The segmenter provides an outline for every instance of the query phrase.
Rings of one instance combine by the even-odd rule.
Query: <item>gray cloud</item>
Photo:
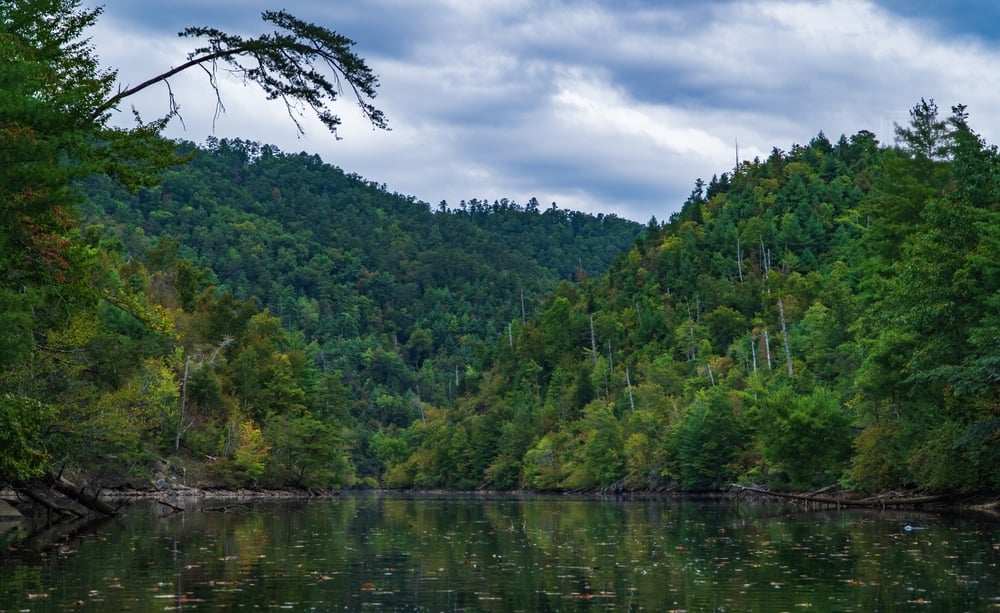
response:
[[[223,83],[226,113],[213,123],[214,101],[201,75],[189,74],[171,83],[184,112],[184,125],[173,125],[169,135],[199,142],[211,134],[270,142],[287,151],[308,150],[343,168],[432,204],[475,198],[556,201],[560,207],[615,214],[645,222],[652,214],[662,220],[679,207],[698,177],[708,178],[733,167],[737,140],[742,158],[765,157],[773,146],[786,149],[823,131],[832,139],[866,129],[891,139],[893,121],[905,122],[908,109],[921,97],[936,98],[943,110],[957,102],[968,103],[973,126],[990,139],[1000,104],[985,87],[1000,64],[995,44],[975,29],[955,30],[955,22],[938,20],[929,7],[903,16],[864,0],[707,2],[591,2],[350,0],[333,4],[288,0],[288,11],[349,35],[383,82],[376,102],[389,116],[393,132],[375,132],[348,103],[338,110],[344,118],[343,140],[334,142],[317,122],[306,122],[307,136],[300,139],[279,105],[265,103],[259,93],[232,82]],[[270,0],[207,3],[179,0],[159,12],[127,2],[111,3],[94,39],[101,58],[131,83],[180,62],[191,45],[173,35],[183,25],[214,25],[251,34],[263,25],[255,18]],[[149,116],[165,109],[165,93],[159,90],[134,101]]]

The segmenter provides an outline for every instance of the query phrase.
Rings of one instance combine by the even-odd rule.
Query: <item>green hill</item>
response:
[[[193,320],[208,318],[221,300],[243,304],[245,315],[259,311],[273,317],[283,337],[276,345],[282,351],[294,346],[302,363],[293,383],[305,393],[318,379],[338,389],[335,423],[351,437],[355,461],[363,476],[380,472],[367,444],[372,432],[411,425],[423,404],[447,405],[463,391],[467,373],[476,371],[487,346],[510,333],[511,323],[535,315],[540,298],[562,281],[605,271],[615,256],[627,250],[644,226],[613,216],[592,216],[551,206],[543,211],[534,199],[523,206],[505,199],[491,203],[473,199],[452,209],[442,202],[436,209],[325,164],[315,156],[282,153],[274,147],[241,141],[211,141],[207,148],[184,147],[194,158],[186,165],[166,173],[160,186],[131,195],[104,179],[93,179],[87,186],[87,225],[96,233],[114,235],[125,258],[144,265],[151,282],[143,282],[149,302],[179,309]],[[220,406],[239,392],[228,370],[240,359],[238,342],[223,350],[216,375],[217,398],[198,398],[191,410],[230,419],[234,410]],[[241,324],[207,333],[188,329],[181,341],[187,354],[204,352],[244,333]],[[283,408],[261,406],[251,411],[262,425]],[[220,427],[201,419],[182,441]],[[323,413],[308,394],[300,404],[312,415]],[[196,444],[202,455],[220,456],[220,450]]]
[[[642,491],[717,489],[733,482],[804,491],[836,484],[863,491],[994,492],[1000,489],[1000,362],[995,351],[1000,334],[1000,155],[971,129],[963,106],[941,119],[933,102],[920,101],[890,147],[865,131],[832,142],[823,135],[697,183],[678,213],[661,226],[502,200],[430,206],[307,156],[244,141],[212,141],[205,147],[178,145],[189,161],[166,172],[158,186],[126,192],[105,176],[66,164],[53,166],[50,184],[36,182],[32,163],[20,161],[6,226],[0,345],[0,477],[32,478],[50,470],[85,473],[101,487],[164,478],[195,484]],[[80,221],[63,173],[81,177]],[[173,144],[152,139],[146,144],[165,161]]]
[[[831,142],[823,134],[786,152],[774,149],[768,159],[745,162],[705,184],[700,180],[679,213],[660,229],[644,235],[600,277],[561,286],[539,315],[491,346],[491,362],[460,404],[380,439],[386,482],[395,486],[611,490],[715,489],[735,482],[802,491],[837,484],[864,490],[995,491],[1000,485],[1000,414],[996,344],[1000,336],[1000,270],[997,263],[1000,231],[997,151],[972,132],[962,105],[941,119],[933,102],[923,101],[913,109],[911,125],[898,128],[898,146],[881,148],[869,131]]]

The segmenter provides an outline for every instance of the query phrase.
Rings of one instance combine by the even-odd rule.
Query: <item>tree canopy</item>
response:
[[[108,176],[130,190],[156,183],[162,170],[183,160],[173,143],[160,138],[160,132],[176,114],[176,105],[164,118],[144,123],[135,112],[136,126],[127,130],[109,125],[109,113],[145,85],[166,80],[178,71],[208,64],[213,86],[216,63],[225,62],[262,87],[267,96],[283,100],[294,119],[299,104],[311,108],[332,131],[340,122],[329,106],[337,98],[339,84],[347,87],[356,97],[366,116],[377,127],[387,127],[384,115],[370,103],[379,82],[363,60],[350,51],[352,41],[325,28],[304,22],[284,12],[266,12],[263,19],[277,26],[279,31],[253,39],[242,39],[211,28],[190,28],[181,35],[209,39],[206,45],[194,49],[186,63],[135,88],[115,91],[116,72],[101,66],[86,35],[103,11],[83,8],[77,0],[0,1],[0,162],[5,170],[0,175],[0,323],[4,330],[0,339],[0,391],[11,439],[20,443],[4,447],[0,455],[13,457],[0,463],[10,468],[5,477],[27,477],[41,470],[51,451],[42,442],[41,429],[54,427],[27,416],[40,404],[50,406],[52,377],[66,377],[73,369],[68,367],[100,333],[103,304],[109,304],[148,324],[158,319],[152,305],[142,305],[132,290],[120,284],[113,266],[103,261],[100,246],[79,236],[77,222],[78,182],[94,175]],[[98,368],[79,366],[78,378]]]
[[[197,483],[573,490],[715,489],[733,482],[799,490],[830,486],[977,494],[1000,490],[1000,366],[995,349],[1000,333],[1000,154],[972,129],[965,105],[943,118],[933,100],[920,100],[890,146],[864,131],[832,141],[823,134],[702,181],[667,222],[647,225],[502,199],[428,205],[304,155],[249,141],[209,139],[203,147],[159,137],[176,113],[126,129],[110,126],[108,113],[141,88],[169,81],[175,69],[116,94],[114,71],[101,67],[85,35],[101,14],[69,0],[0,1],[0,331],[0,482],[20,482],[53,471],[88,471],[95,484],[182,479]],[[347,88],[377,129],[387,124],[370,102],[378,82],[344,37],[281,12],[267,12],[275,32],[250,39],[196,27],[181,34],[206,39],[178,70],[197,67],[227,66],[284,103],[293,120],[310,109],[334,132],[340,120],[328,106]]]
[[[480,384],[455,406],[380,440],[387,484],[406,486],[627,490],[712,489],[739,483],[800,491],[833,485],[866,491],[997,492],[1000,433],[995,352],[997,295],[998,161],[996,149],[973,132],[963,104],[942,118],[933,100],[920,100],[892,146],[882,146],[866,131],[831,142],[822,132],[809,142],[746,163],[707,182],[698,180],[691,195],[669,222],[646,233],[602,275],[559,288],[533,319],[493,345]]]

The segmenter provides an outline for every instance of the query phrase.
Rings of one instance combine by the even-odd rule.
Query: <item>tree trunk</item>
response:
[[[182,383],[181,398],[179,413],[175,434],[175,451],[179,451],[180,440],[184,429],[183,424],[185,418],[186,408],[187,388],[188,384],[190,361],[190,357],[187,357],[185,363]]]
[[[779,314],[785,352],[787,371],[789,377],[793,376],[793,365],[791,356],[789,339],[787,329],[782,300],[779,296],[777,304],[779,308]]]
[[[887,496],[881,496],[859,500],[855,499],[844,499],[811,495],[776,492],[754,487],[747,487],[734,484],[733,487],[741,491],[750,492],[766,496],[804,502],[843,507],[895,507],[916,506],[944,501],[948,497],[941,495],[934,495],[913,497]]]
[[[86,515],[82,512],[67,506],[61,505],[49,498],[45,493],[25,484],[19,484],[13,489],[30,500],[34,503],[52,513],[56,513],[60,516],[71,515],[79,518]]]
[[[736,249],[737,253],[738,275],[740,282],[743,282],[744,278],[743,279],[742,262],[743,260],[741,247],[739,238],[737,235]]]
[[[635,406],[633,394],[632,387],[630,379],[630,374],[628,366],[626,368],[626,379],[629,401],[630,409],[634,411],[635,410]]]
[[[86,492],[84,487],[78,487],[62,478],[51,474],[46,476],[46,482],[56,491],[70,499],[97,513],[107,516],[115,516],[118,510],[100,499],[98,493],[91,494]]]
[[[596,368],[598,362],[598,356],[596,348],[596,339],[594,327],[593,316],[592,314],[589,319],[590,325],[591,346],[593,359]]]

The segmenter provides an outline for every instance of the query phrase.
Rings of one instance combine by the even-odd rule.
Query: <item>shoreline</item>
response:
[[[753,488],[738,487],[722,490],[688,491],[677,490],[620,492],[610,493],[599,491],[469,490],[353,488],[324,489],[288,487],[280,488],[257,488],[213,486],[195,487],[171,484],[162,488],[120,487],[88,492],[90,497],[108,504],[117,510],[139,501],[159,502],[180,512],[186,510],[168,501],[188,500],[253,502],[333,499],[344,496],[388,496],[408,498],[431,498],[456,499],[460,498],[499,499],[524,498],[582,499],[628,501],[696,501],[725,500],[741,504],[776,504],[808,510],[821,508],[834,509],[895,509],[906,508],[931,512],[977,512],[1000,519],[1000,495],[991,494],[949,495],[902,495],[897,492],[886,492],[862,498],[853,491],[818,497],[813,493],[775,492]],[[24,494],[25,488],[0,487],[0,501],[6,501],[16,508],[30,507],[38,502]],[[69,503],[78,504],[80,500],[67,497]]]

